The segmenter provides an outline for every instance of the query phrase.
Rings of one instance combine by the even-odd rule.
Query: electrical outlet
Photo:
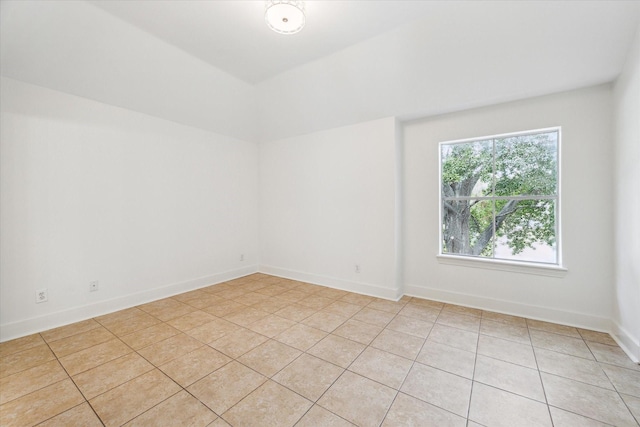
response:
[[[355,271],[356,273],[360,273],[360,265],[356,264],[355,267]]]
[[[99,290],[99,283],[96,279],[95,281],[90,281],[89,284],[89,290],[90,292],[94,292]]]
[[[45,287],[45,289],[36,290],[36,298],[35,302],[37,303],[41,303],[49,301],[48,300],[48,291]]]
[[[244,260],[244,254],[241,254],[240,257],[240,261],[243,262]]]

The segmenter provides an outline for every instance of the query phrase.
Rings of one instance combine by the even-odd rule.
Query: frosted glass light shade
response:
[[[281,34],[293,34],[298,32],[305,26],[304,1],[278,0],[267,0],[265,6],[265,20],[268,26],[274,31]]]

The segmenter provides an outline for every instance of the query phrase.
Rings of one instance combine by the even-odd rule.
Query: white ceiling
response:
[[[0,72],[3,76],[245,140],[271,140],[391,116],[407,120],[612,82],[623,68],[640,16],[640,1],[524,1],[401,1],[364,0],[307,2],[307,26],[298,35],[279,35],[268,29],[263,20],[264,1],[116,0],[77,1],[73,0],[0,0]]]
[[[91,3],[120,18],[230,74],[250,83],[257,83],[284,71],[343,49],[349,46],[425,16],[436,2],[396,0],[356,1],[306,1],[307,23],[302,31],[294,35],[280,35],[268,29],[264,21],[265,2],[261,0],[194,1],[190,0],[161,1],[133,0],[127,1],[93,0]]]

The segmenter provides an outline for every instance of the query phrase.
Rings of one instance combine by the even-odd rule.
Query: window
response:
[[[440,255],[449,255],[556,265],[560,265],[559,236],[559,160],[560,128],[539,130],[467,140],[440,143],[441,235]]]

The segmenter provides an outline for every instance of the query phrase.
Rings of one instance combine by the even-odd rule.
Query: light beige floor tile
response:
[[[384,311],[391,313],[396,314],[406,305],[406,303],[380,299],[376,298],[366,306],[369,308]]]
[[[547,406],[542,403],[479,383],[474,383],[469,413],[469,419],[486,426],[505,427],[523,426],[532,427],[551,427],[552,424]]]
[[[423,347],[416,360],[420,363],[446,371],[472,380],[475,366],[476,354],[431,341],[427,341]]]
[[[340,298],[339,301],[362,306],[363,307],[369,304],[375,298],[369,296],[353,293],[348,293]]]
[[[465,351],[476,352],[478,339],[478,333],[463,330],[439,324],[435,324],[432,329],[429,335],[428,340],[451,346]]]
[[[558,324],[541,321],[537,320],[527,319],[527,324],[530,329],[540,330],[542,331],[564,335],[576,338],[583,338],[578,331],[577,328]]]
[[[511,324],[483,319],[481,320],[480,333],[482,334],[504,339],[524,344],[531,344],[528,328],[524,327],[515,326]]]
[[[391,407],[381,427],[426,427],[431,426],[466,427],[466,419],[410,396],[403,393],[399,393]]]
[[[212,347],[232,358],[237,358],[268,340],[268,338],[262,335],[244,328],[240,328],[236,331],[225,335],[209,344]]]
[[[350,319],[333,331],[333,334],[358,342],[367,346],[382,330],[382,328],[377,326],[355,320]]]
[[[273,380],[312,401],[316,401],[335,381],[344,371],[344,369],[315,357],[307,354],[303,354],[297,359],[274,376]]]
[[[537,330],[530,330],[531,340],[534,348],[541,348],[588,359],[593,360],[593,357],[584,341],[580,338],[575,338]]]
[[[126,319],[141,315],[146,313],[145,311],[141,310],[137,307],[134,307],[122,310],[93,318],[102,325],[104,326],[116,323]]]
[[[429,307],[442,310],[443,307],[444,309],[445,303],[440,302],[421,298],[416,297],[412,297],[409,301],[408,305],[418,305],[424,307]]]
[[[285,292],[277,295],[276,297],[283,300],[293,303],[301,300],[309,296],[308,293],[305,292],[292,289]]]
[[[452,312],[443,310],[437,318],[436,323],[448,326],[466,330],[473,332],[479,332],[480,324],[480,317],[471,316]]]
[[[254,305],[269,299],[271,297],[255,292],[249,292],[232,299],[240,303],[250,306]]]
[[[268,297],[263,301],[253,305],[251,307],[273,314],[286,307],[290,305],[290,303],[286,301],[278,299],[274,297]]]
[[[0,379],[0,405],[8,402],[67,378],[68,376],[57,360],[53,360],[37,366]]]
[[[217,415],[188,393],[183,390],[157,405],[130,421],[125,426],[129,427],[140,426],[138,427],[159,426],[170,424],[176,426],[205,427],[218,418]]]
[[[349,318],[355,314],[363,308],[362,306],[341,301],[336,301],[331,304],[325,307],[323,311],[332,313],[341,316]]]
[[[38,425],[40,427],[67,427],[71,426],[94,427],[102,427],[103,425],[95,413],[91,408],[89,404],[85,402],[66,411]]]
[[[311,327],[322,330],[329,333],[333,331],[349,318],[342,316],[323,311],[321,311],[316,313],[301,322],[304,324]]]
[[[385,329],[374,340],[371,344],[371,346],[409,359],[415,359],[420,351],[425,341],[424,339],[419,337]]]
[[[346,371],[319,400],[317,404],[359,426],[366,427],[379,426],[391,405],[396,394],[395,390],[356,374]]]
[[[136,353],[129,353],[129,354],[74,376],[73,379],[76,384],[87,400],[89,400],[105,392],[154,369],[152,365]]]
[[[636,426],[635,420],[618,394],[612,391],[545,373],[541,373],[542,378],[548,402],[550,405],[600,421],[618,426]]]
[[[117,338],[106,342],[59,359],[60,362],[69,374],[73,376],[133,352],[134,351]]]
[[[316,313],[315,309],[298,304],[293,304],[284,307],[281,309],[275,312],[276,315],[292,321],[299,322]]]
[[[56,341],[74,335],[88,331],[95,328],[101,327],[101,325],[93,319],[89,319],[87,320],[78,322],[46,331],[40,334],[45,341],[50,342]],[[1,350],[0,355],[2,355]]]
[[[371,347],[367,347],[350,366],[349,370],[356,373],[395,389],[399,389],[407,375],[413,363],[411,360],[380,350]]]
[[[50,361],[56,358],[47,345],[38,345],[38,346],[2,357],[0,359],[0,379],[8,376],[34,367]]]
[[[316,294],[313,294],[297,302],[298,304],[312,308],[318,310],[320,310],[334,302],[334,300],[329,298],[323,297]]]
[[[416,362],[411,369],[404,383],[401,388],[401,391],[412,396],[461,416],[465,417],[468,409],[472,381]]]
[[[258,387],[267,380],[264,376],[237,362],[233,361],[188,387],[188,391],[211,409],[218,414],[222,414]]]
[[[372,309],[368,307],[364,307],[364,308],[353,316],[352,319],[356,320],[377,326],[381,327],[385,327],[395,316],[395,314],[383,311]]]
[[[194,328],[210,322],[217,319],[216,317],[206,312],[199,310],[193,311],[182,316],[171,320],[166,323],[171,326],[183,332]]]
[[[107,322],[102,324],[110,331],[117,336],[121,336],[129,334],[142,329],[145,329],[156,324],[161,323],[159,319],[141,311],[140,314],[115,322]]]
[[[475,369],[474,380],[503,390],[545,403],[545,397],[538,370],[528,368],[480,355],[478,355]]]
[[[216,293],[216,295],[220,296],[227,299],[232,300],[241,296],[251,291],[244,289],[240,286],[237,286],[240,284],[235,284],[237,285],[233,285],[228,288]]]
[[[298,427],[353,427],[353,424],[317,405],[314,405],[295,426]]]
[[[434,324],[430,322],[425,321],[411,317],[398,315],[387,325],[386,329],[388,329],[424,338],[428,336]]]
[[[208,344],[228,334],[241,330],[243,328],[222,318],[218,318],[212,321],[196,327],[185,332],[188,335],[196,339],[202,343]]]
[[[565,354],[542,349],[536,349],[535,351],[539,368],[541,371],[597,386],[613,390],[614,389],[610,381],[599,364],[595,361]]]
[[[529,344],[521,344],[516,342],[481,334],[478,343],[478,354],[480,354],[508,362],[535,369],[537,368],[536,360],[534,354],[533,347]]]
[[[302,351],[306,351],[325,337],[326,337],[328,333],[300,323],[293,326],[275,337],[276,340]]]
[[[177,358],[159,367],[164,373],[180,385],[186,387],[214,371],[233,360],[209,346],[204,346],[191,352]]]
[[[445,304],[443,308],[443,312],[449,312],[458,314],[462,314],[476,317],[480,318],[482,315],[482,310],[458,305],[450,304]]]
[[[267,296],[274,297],[278,295],[282,294],[288,291],[288,288],[282,286],[276,285],[270,285],[257,290],[256,291],[256,292]]]
[[[549,407],[554,426],[555,427],[609,427],[610,425],[588,418],[551,406]]]
[[[181,332],[163,322],[147,328],[140,330],[130,334],[122,336],[121,340],[135,350],[137,350],[179,334]]]
[[[197,300],[206,297],[211,296],[209,293],[201,289],[195,289],[197,290],[190,291],[175,295],[171,298],[180,302],[187,303],[191,300]]]
[[[16,353],[31,349],[35,347],[44,345],[45,343],[40,334],[35,334],[0,343],[0,359]]]
[[[357,357],[364,350],[365,346],[359,343],[334,335],[329,335],[306,352],[310,354],[337,365],[344,368],[348,367]]]
[[[225,301],[225,299],[214,294],[208,293],[204,291],[206,295],[200,298],[191,300],[185,301],[185,303],[200,310],[205,310],[205,309],[223,301]]]
[[[514,316],[505,314],[488,311],[482,311],[482,319],[487,320],[503,323],[510,324],[514,326],[521,327],[527,327],[526,319],[521,317]]]
[[[232,425],[237,426],[274,426],[291,427],[303,416],[312,405],[310,401],[272,381],[267,381],[224,414],[224,419]]]
[[[214,315],[219,317],[223,317],[231,314],[237,311],[247,308],[247,306],[238,302],[230,300],[224,300],[217,303],[210,305],[203,309],[206,312]]]
[[[636,419],[636,420],[640,425],[640,398],[623,394],[621,394],[621,396],[623,400],[626,404],[629,409]]]
[[[589,348],[595,357],[596,361],[619,366],[629,369],[640,370],[640,366],[632,361],[620,347],[607,345],[594,342],[586,342]]]
[[[203,343],[185,334],[179,334],[144,348],[137,352],[157,367],[203,346]]]
[[[149,314],[165,322],[172,319],[179,317],[196,310],[195,308],[171,298],[168,298],[143,305],[137,307]]]
[[[410,317],[429,322],[435,323],[437,318],[441,311],[441,308],[437,308],[409,303],[400,310],[399,315]]]
[[[286,345],[273,340],[269,340],[241,356],[238,361],[264,375],[270,377],[275,374],[298,357],[302,352]]]
[[[270,314],[252,307],[248,307],[243,309],[239,310],[225,316],[224,315],[224,319],[231,322],[241,326],[247,327],[254,322],[259,321],[266,318]]]
[[[23,396],[0,406],[0,424],[4,427],[35,425],[57,415],[82,403],[84,399],[73,383],[70,379],[65,379],[29,394]]]
[[[296,322],[281,317],[273,314],[271,314],[260,320],[249,325],[248,328],[255,332],[259,333],[270,338],[272,338],[277,335],[297,324]]]
[[[315,294],[317,295],[335,300],[339,299],[348,294],[348,292],[342,290],[331,288],[325,287],[321,287]]]
[[[114,426],[120,426],[180,391],[180,387],[157,369],[155,369],[147,373],[106,392],[90,400],[90,404],[107,427]]]
[[[110,340],[116,337],[104,327],[94,328],[94,329],[49,343],[49,345],[58,358],[60,358]]]
[[[600,364],[600,365],[619,393],[630,395],[640,398],[640,371],[637,371],[619,367],[614,365]]]
[[[617,344],[610,334],[607,333],[588,330],[578,328],[578,331],[584,340],[608,345],[617,346]]]

